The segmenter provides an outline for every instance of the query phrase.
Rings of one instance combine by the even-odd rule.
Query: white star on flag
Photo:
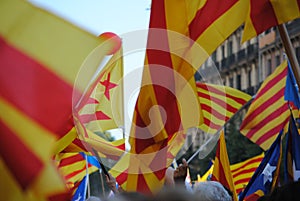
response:
[[[272,166],[268,163],[262,173],[264,176],[263,180],[264,184],[264,186],[267,181],[268,181],[272,182],[273,177],[272,174],[276,168],[276,166]]]

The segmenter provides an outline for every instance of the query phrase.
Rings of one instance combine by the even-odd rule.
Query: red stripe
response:
[[[125,151],[125,143],[121,143],[123,144],[116,146],[116,148],[120,149],[124,151]]]
[[[87,152],[87,149],[86,148],[80,139],[77,138],[73,140],[72,144],[76,145],[77,146],[84,151]]]
[[[243,184],[244,183],[248,183],[251,178],[251,177],[247,178],[240,179],[235,182],[234,181],[234,185]],[[254,169],[254,171],[255,171],[255,170]],[[253,171],[253,173],[254,173],[254,172]]]
[[[208,93],[213,93],[218,95],[223,96],[227,98],[231,99],[240,104],[243,105],[248,102],[246,101],[248,100],[234,96],[231,95],[227,93],[225,88],[224,87],[224,91],[220,91],[219,89],[209,85],[207,85],[203,83],[197,82],[196,84],[198,88],[202,89],[206,91],[208,91]]]
[[[226,97],[224,97],[224,100],[222,100],[216,97],[211,96],[207,94],[200,92],[198,92],[198,96],[201,98],[204,98],[211,101],[212,102],[216,103],[217,104],[230,112],[234,113],[239,109],[237,108],[236,108],[229,104],[227,104],[226,99]]]
[[[218,119],[226,122],[229,118],[229,117],[220,113],[216,110],[212,108],[205,104],[201,104],[201,109],[208,112],[212,115],[212,118],[216,118]]]
[[[0,146],[0,155],[2,159],[12,174],[23,189],[24,190],[34,181],[39,174],[42,169],[44,165],[42,160],[41,160],[34,154],[30,148],[25,145],[21,139],[0,120],[0,131],[1,135]]]
[[[219,162],[218,165],[220,166],[216,166],[215,164],[214,168],[217,168],[217,171],[219,175],[219,180],[217,180],[217,179],[214,174],[215,170],[215,169],[213,170],[212,179],[212,180],[219,181],[220,183],[229,189],[231,189],[226,177],[226,174],[223,165],[222,165],[226,159],[225,157],[229,157],[224,155],[223,154],[225,153],[222,153],[222,157],[221,155],[220,148],[221,150],[221,145],[220,138],[217,146],[216,155],[216,159],[217,157]]]
[[[280,124],[269,131],[267,132],[259,138],[258,139],[255,143],[259,145],[263,143],[275,135],[280,133],[280,132],[287,123],[289,119],[289,117],[288,117],[282,122],[284,123]]]
[[[203,121],[203,123],[208,126],[212,129],[219,130],[221,126],[214,123],[208,119],[204,117],[203,118],[204,123]]]
[[[127,181],[128,175],[128,169],[125,170],[125,171],[119,174],[116,178],[117,182],[122,185],[123,183]]]
[[[78,117],[80,117],[80,121],[83,123],[88,123],[95,120],[108,120],[112,119],[101,111],[98,111],[92,114],[83,114]]]
[[[99,104],[99,101],[95,99],[90,97],[87,101],[86,105],[87,104]]]
[[[78,170],[74,171],[71,173],[67,175],[65,175],[65,179],[68,180],[77,175],[83,172],[86,172],[86,166],[84,163],[84,167]],[[90,164],[88,164],[88,168],[89,168],[93,165]]]
[[[61,201],[72,200],[72,198],[71,191],[67,191],[69,192],[59,193],[58,193],[54,195],[49,196],[47,199],[49,201]]]
[[[264,112],[264,111],[270,107],[274,107],[272,105],[277,101],[284,96],[285,87],[283,87],[270,98],[268,99],[264,99],[264,102],[257,107],[253,112],[246,116],[242,123],[241,128],[242,129],[253,119],[257,116]],[[282,107],[276,109],[273,113],[279,110],[280,110],[281,112],[285,110],[282,110],[284,106],[287,107],[287,104],[285,104],[281,106]],[[273,119],[270,115],[262,121],[267,122],[268,122]],[[258,97],[257,97],[252,104],[253,106]],[[272,115],[272,117],[276,118],[277,116]],[[257,125],[256,127],[258,127]],[[252,138],[252,135],[251,136]]]
[[[64,158],[62,159],[59,165],[59,167],[62,167],[67,166],[73,164],[77,162],[82,162],[86,160],[82,157],[82,155],[81,154],[78,154],[70,156],[66,158]]]
[[[1,48],[0,57],[0,64],[1,68],[0,79],[0,92],[1,96],[10,102],[16,107],[33,119],[52,132],[60,136],[68,132],[73,127],[73,122],[71,117],[72,111],[72,96],[73,88],[68,84],[50,71],[44,66],[28,56],[11,46],[0,36],[0,44]]]
[[[151,191],[147,183],[145,177],[144,179],[144,175],[140,173],[139,175],[138,173],[137,186],[137,190],[138,192],[142,192],[142,193],[150,195],[151,193]],[[140,169],[139,172],[142,172]]]
[[[278,22],[270,0],[251,0],[250,5],[250,9],[251,9],[250,13],[250,17],[253,25],[256,31],[257,35],[270,28],[273,26],[279,25],[278,24]]]
[[[281,107],[276,110],[275,110],[266,118],[265,118],[261,121],[255,125],[255,127],[250,130],[246,135],[250,140],[256,132],[267,124],[267,123],[276,118],[286,111],[288,108],[287,103],[286,103],[281,106]],[[286,120],[282,121],[279,125],[277,125],[272,129],[263,135],[269,134],[274,135],[274,133],[275,132],[276,132],[275,134],[279,134],[277,133],[278,129],[279,129],[280,132],[281,128],[282,130],[283,124]],[[265,103],[263,104],[264,106],[265,104]],[[269,102],[265,102],[267,103]]]
[[[239,171],[238,173],[232,175],[233,177],[234,178],[240,175],[241,175],[253,172],[258,168],[256,167],[252,168],[251,168]]]
[[[256,158],[248,161],[248,162],[244,164],[240,167],[232,171],[232,173],[234,173],[240,170],[241,169],[243,169],[249,165],[254,164],[252,163],[257,163],[262,162],[260,161],[264,158],[262,157],[258,158]]]
[[[220,17],[230,9],[238,0],[225,0],[227,1],[221,0],[208,0],[210,1],[206,1],[206,3],[202,8],[198,10],[194,18],[190,24],[189,27],[190,35],[191,39],[195,40],[209,27]]]
[[[260,88],[255,99],[257,99],[259,97],[263,96],[265,93],[273,88],[275,84],[279,82],[287,76],[287,65],[284,70],[279,74],[276,76],[271,80],[269,80],[269,82],[262,88]]]

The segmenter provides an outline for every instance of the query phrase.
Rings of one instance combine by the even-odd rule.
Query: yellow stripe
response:
[[[279,108],[285,104],[287,104],[284,100],[283,96],[282,98],[281,98],[272,104],[270,105],[262,111],[257,115],[248,123],[247,124],[243,130],[247,129],[248,128],[255,128],[255,126],[274,112]],[[280,122],[280,121],[281,120],[277,121]],[[282,118],[281,121],[282,123]]]
[[[225,117],[224,119],[219,119],[214,116],[215,115],[210,115],[212,114],[206,111],[203,111],[204,117],[205,117],[211,121],[213,123],[217,125],[222,125],[220,126],[224,125],[225,121]]]
[[[283,120],[287,119],[289,117],[290,113],[288,110],[284,112],[279,116],[271,121],[270,121],[261,128],[252,136],[251,141],[252,139],[255,143],[257,141],[259,137],[263,136],[264,134],[265,133],[272,129],[276,126],[280,124],[282,124]],[[283,126],[284,128],[284,125]]]
[[[53,15],[43,10],[36,8],[26,1],[20,0],[11,0],[9,1],[1,1],[0,8],[0,13],[3,15],[0,19],[0,35],[4,36],[6,40],[22,51],[43,64],[49,69],[66,81],[72,86],[76,78],[76,76],[81,65],[85,59],[96,47],[102,43],[104,45],[97,58],[93,58],[98,61],[90,61],[91,67],[89,65],[91,72],[86,72],[87,79],[91,78],[95,71],[96,67],[104,57],[106,53],[110,50],[112,45],[106,42],[105,43],[96,37]],[[82,85],[82,87],[86,87],[86,80]]]
[[[201,104],[206,105],[210,107],[218,112],[223,115],[229,117],[230,117],[235,113],[229,112],[231,111],[226,110],[225,105],[224,106],[220,106],[220,105],[216,103],[206,99],[203,99],[199,98],[199,99],[201,103]],[[204,113],[207,111],[203,110],[203,114]]]
[[[225,95],[216,94],[216,93],[201,89],[199,90],[198,88],[198,91],[208,95],[213,98],[213,97],[216,98],[221,99],[219,100],[224,101],[224,107],[226,103],[231,106],[238,109],[239,108],[243,105],[239,103],[234,99],[229,97],[223,96]],[[221,91],[224,92],[226,94],[232,95],[238,98],[243,98],[243,100],[250,100],[251,96],[247,95],[248,98],[244,98],[242,95],[240,96],[232,90],[230,92],[226,90],[227,91]],[[204,98],[199,97],[200,100]]]
[[[31,191],[38,195],[42,198],[46,196],[54,193],[65,192],[66,190],[65,186],[62,179],[58,173],[51,160],[53,145],[55,139],[54,135],[50,133],[46,130],[23,114],[7,102],[0,98],[0,111],[7,111],[5,115],[0,116],[1,120],[27,145],[44,163],[43,169],[41,171],[39,175],[36,179],[31,185],[29,192]],[[18,122],[18,126],[15,125],[15,122]],[[47,185],[44,185],[46,181]]]
[[[54,146],[53,155],[55,155],[64,150],[67,146],[71,144],[73,140],[77,137],[77,132],[74,126],[69,132],[57,141],[56,141]]]
[[[300,15],[299,8],[296,0],[288,0],[290,1],[284,0],[279,0],[273,1],[275,0],[270,0],[279,24],[281,24],[289,21],[299,17]]]
[[[29,148],[43,161],[48,161],[51,156],[54,141],[55,143],[55,135],[49,132],[34,121],[29,118],[10,104],[0,97],[0,111],[5,111],[5,115],[1,115],[0,118],[24,143]],[[17,126],[15,125],[17,121]]]
[[[213,84],[205,83],[205,85],[210,86],[208,87],[214,88],[226,94],[228,94],[235,97],[240,98],[246,101],[251,99],[251,96],[248,94],[238,90],[237,89],[226,86],[215,85]],[[203,89],[201,89],[203,88],[198,88],[198,90],[199,90],[208,91]],[[234,99],[227,97],[225,98],[230,99],[234,100]],[[215,94],[216,93],[211,92],[211,94]]]
[[[224,40],[226,38],[243,23],[246,15],[245,9],[246,10],[248,5],[248,1],[244,0],[245,1],[239,1],[220,17],[202,34],[200,36],[197,40],[197,43],[201,45],[206,51],[209,55],[213,53],[213,52]]]
[[[217,129],[213,129],[208,126],[205,124],[201,124],[199,127],[200,129],[207,133],[211,134],[215,134],[218,130]]]
[[[242,39],[242,43],[243,43],[248,40],[257,35],[257,33],[252,22],[252,20],[250,16],[251,10],[252,9],[250,5],[250,0],[247,0],[248,4],[248,8],[245,10],[247,14],[245,20],[244,30],[243,32]]]

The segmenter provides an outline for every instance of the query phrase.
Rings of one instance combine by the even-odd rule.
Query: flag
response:
[[[123,111],[123,53],[121,47],[110,59],[100,73],[99,80],[86,103],[83,107],[79,112],[79,117],[84,125],[90,130],[94,132],[104,132],[104,131],[124,126]]]
[[[227,86],[223,86],[198,82],[196,83],[198,95],[204,118],[204,123],[198,127],[205,132],[213,134],[217,132],[230,118],[234,114],[244,105],[251,99],[251,96],[245,93],[233,88]]]
[[[94,156],[89,156],[81,152],[82,153],[64,153],[58,154],[57,158],[55,159],[59,161],[58,166],[58,168],[60,172],[64,177],[69,187],[73,187],[75,183],[80,181],[88,174],[92,173],[96,171],[100,168],[100,166],[97,160]]]
[[[212,173],[214,168],[214,162],[211,162],[209,168],[206,172],[206,173],[203,174],[201,178],[202,181],[210,181],[212,177]]]
[[[217,146],[216,154],[215,158],[213,171],[212,174],[212,181],[217,181],[219,182],[233,193],[233,200],[237,201],[237,197],[235,187],[233,181],[232,175],[230,169],[230,165],[228,156],[227,151],[224,133],[223,129],[220,134],[220,137]]]
[[[248,13],[245,22],[245,26],[243,35],[242,40],[243,42],[248,40],[252,38],[270,28],[284,23],[295,19],[300,17],[300,9],[299,11],[300,4],[300,0],[279,0],[275,1],[269,0],[259,0],[261,1],[254,0],[250,0],[250,4],[248,8]]]
[[[246,114],[240,127],[240,132],[252,141],[258,145],[265,150],[267,150],[276,138],[279,132],[287,125],[289,118],[290,110],[289,112],[288,103],[284,100],[284,96],[286,85],[286,79],[288,70],[286,60],[281,65],[277,67],[275,71],[269,76],[265,80],[262,84],[249,108]]]
[[[12,197],[18,195],[25,199],[30,195],[36,195],[41,200],[55,196],[56,201],[60,199],[58,194],[64,192],[66,188],[51,159],[51,154],[53,150],[54,142],[68,132],[72,126],[72,101],[73,93],[80,94],[84,89],[84,84],[73,90],[74,81],[83,61],[94,48],[104,43],[96,37],[57,17],[22,0],[12,0],[10,1],[1,1],[0,8],[2,16],[0,20],[0,43],[1,47],[0,60],[1,69],[0,76],[0,109],[2,113],[0,117],[1,144],[0,157],[7,180],[1,180],[0,184],[5,193],[2,194],[2,199],[8,200]],[[105,43],[105,47],[99,53],[97,60],[98,64],[109,50],[111,43]],[[8,182],[15,186],[14,196],[6,188]],[[96,69],[96,65],[90,68]],[[30,193],[25,195],[25,191]]]
[[[272,191],[274,187],[277,182],[279,172],[281,157],[281,142],[282,130],[274,142],[266,153],[265,156],[253,175],[245,189],[242,192],[239,197],[239,200],[255,200],[262,196],[267,194]]]
[[[288,62],[288,70],[286,82],[286,87],[284,97],[286,101],[291,101],[295,107],[299,110],[300,108],[300,101],[299,92],[299,88],[297,84],[296,80],[290,65],[290,62]]]
[[[86,175],[80,182],[80,183],[74,194],[72,198],[72,201],[85,201],[86,196],[86,192],[88,183],[88,175]]]
[[[166,168],[170,165],[166,160],[168,151],[169,141],[176,134],[181,135],[185,135],[187,128],[197,126],[202,123],[202,113],[199,102],[197,97],[194,76],[196,70],[223,41],[243,23],[241,16],[245,15],[244,8],[247,4],[243,1],[231,0],[226,2],[219,0],[208,1],[154,0],[152,2],[145,63],[142,80],[142,86],[136,104],[133,117],[133,124],[131,129],[129,141],[131,146],[130,153],[136,155],[131,158],[127,155],[127,164],[139,164],[146,168],[130,167],[126,169],[127,173],[126,186],[125,190],[146,192],[148,189],[151,193],[162,187]],[[151,172],[148,176],[143,170]],[[126,164],[126,162],[120,160],[120,163]],[[147,159],[141,154],[149,156]],[[190,118],[192,113],[195,118]],[[226,23],[229,19],[232,23]],[[135,162],[140,159],[140,163]]]
[[[230,167],[233,179],[233,180],[236,190],[237,195],[244,189],[250,180],[252,176],[261,162],[264,156],[263,152],[262,154],[255,156],[244,161],[236,164],[231,165]]]
[[[286,141],[287,139],[286,148],[284,162],[284,172],[285,182],[287,183],[293,181],[298,181],[300,177],[300,137],[298,129],[295,123],[295,121],[293,117],[291,115],[288,133],[286,135]]]

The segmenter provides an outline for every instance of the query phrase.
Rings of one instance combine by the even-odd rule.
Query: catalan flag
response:
[[[199,82],[196,83],[197,91],[204,118],[204,123],[198,127],[208,133],[214,134],[223,126],[230,117],[234,114],[244,105],[250,100],[251,100],[251,96],[245,93],[233,88],[227,86],[223,86],[205,83]]]
[[[252,176],[261,162],[264,156],[263,152],[262,154],[255,156],[244,161],[236,164],[230,165],[230,167],[233,179],[234,184],[236,189],[236,193],[239,194],[246,186],[250,180]]]
[[[286,61],[276,68],[276,69],[270,76],[265,79],[257,93],[255,98],[251,104],[243,121],[240,128],[241,133],[252,141],[257,144],[265,150],[267,150],[274,141],[279,133],[287,124],[289,120],[290,112],[288,108],[288,103],[284,100],[284,96],[286,85],[286,80],[288,68],[287,67],[287,63]]]
[[[95,87],[91,94],[91,95],[87,102],[79,112],[79,117],[84,124],[90,131],[97,132],[104,132],[104,131],[124,126],[123,113],[123,53],[121,47],[110,59],[103,69],[101,71],[99,77],[99,81],[95,81],[97,82]]]
[[[82,152],[78,153],[62,153],[57,155],[56,160],[58,160],[59,161],[58,166],[60,172],[64,177],[66,179],[67,183],[71,188],[73,187],[75,183],[80,181],[88,174],[90,174],[96,171],[100,168],[100,166],[97,160],[94,156],[89,156],[85,154]]]
[[[254,0],[250,0],[250,3],[246,20],[245,25],[244,32],[242,40],[243,42],[248,40],[258,35],[271,27],[276,26],[300,17],[300,0],[279,0],[275,1],[269,0],[259,0],[261,1]]]
[[[240,201],[245,200],[256,200],[260,197],[272,191],[277,183],[279,172],[281,157],[282,151],[282,147],[281,142],[282,130],[273,143],[260,164],[251,178],[248,184],[242,193],[240,194],[239,199]]]
[[[148,176],[144,171],[137,166],[128,168],[133,170],[131,171],[127,169],[126,190],[131,190],[145,192],[153,192],[162,187],[165,170],[170,164],[166,161],[169,143],[174,134],[184,134],[187,128],[197,126],[202,123],[202,113],[196,92],[196,88],[194,78],[195,71],[222,42],[244,22],[241,16],[245,16],[245,11],[246,2],[235,0],[226,1],[216,0],[207,1],[157,0],[153,0],[151,8],[150,22],[147,45],[145,67],[143,72],[142,85],[134,111],[133,124],[130,135],[130,141],[131,147],[130,154],[136,154],[128,164],[141,164],[145,165],[145,171],[153,170]],[[136,162],[140,156],[136,155],[148,155],[149,159],[140,163]],[[192,113],[195,118],[190,118]],[[115,175],[118,180],[119,175]],[[131,158],[126,156],[128,160]],[[159,159],[160,163],[156,163]]]
[[[226,145],[224,133],[223,129],[220,134],[220,137],[217,145],[217,149],[215,158],[213,171],[212,174],[212,181],[218,181],[233,193],[233,200],[237,201],[237,196],[234,183],[233,182],[232,174],[230,168],[229,158],[228,157]]]
[[[32,199],[43,200],[55,196],[56,201],[61,199],[57,196],[65,192],[66,188],[51,159],[55,140],[65,135],[73,127],[72,114],[72,95],[75,90],[79,95],[84,89],[84,84],[73,90],[73,85],[79,69],[83,61],[94,48],[104,43],[96,37],[61,19],[22,0],[5,0],[0,2],[0,11],[2,16],[0,20],[0,44],[1,48],[0,57],[1,70],[0,75],[0,108],[2,112],[0,116],[1,144],[0,156],[1,160],[1,169],[4,175],[0,183],[2,191],[1,195],[3,200],[21,200]],[[105,46],[98,56],[97,65],[91,66],[91,70],[95,68],[112,46],[106,42]]]

